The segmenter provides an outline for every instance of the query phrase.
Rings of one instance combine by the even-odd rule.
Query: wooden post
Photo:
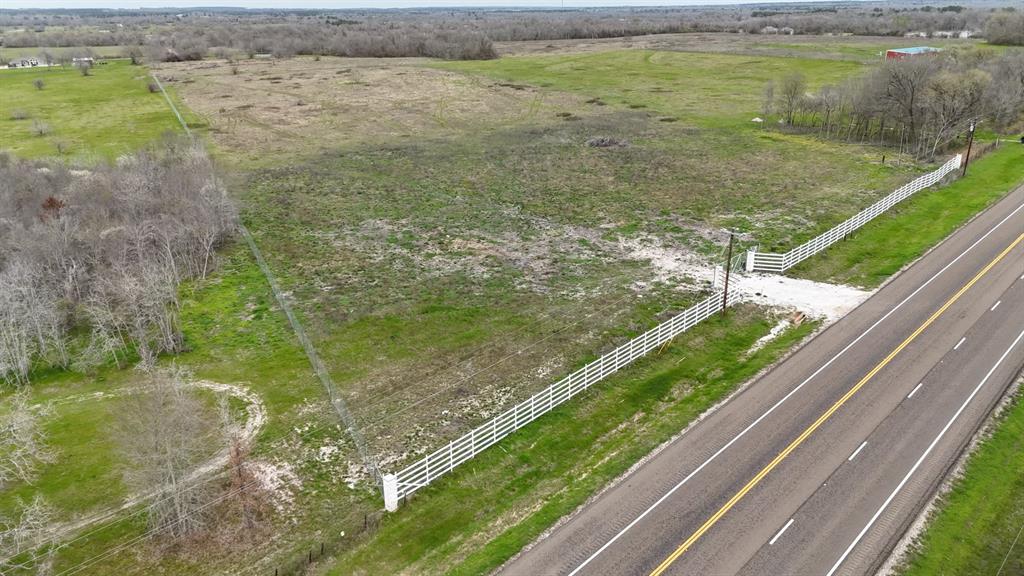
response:
[[[728,292],[731,269],[731,265],[733,250],[734,238],[734,234],[730,231],[726,269],[724,284],[722,311],[722,315],[725,316],[728,303]]]
[[[968,147],[964,161],[963,169],[962,173],[962,177],[966,176],[973,140],[975,129],[975,123],[972,119],[969,129],[969,134]]]

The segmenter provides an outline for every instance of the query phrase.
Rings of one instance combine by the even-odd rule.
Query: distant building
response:
[[[886,60],[901,60],[941,52],[941,49],[927,46],[919,46],[921,47],[900,48],[890,49],[886,51],[885,56]]]
[[[793,35],[795,34],[795,30],[791,27],[784,27],[779,30],[781,34],[789,35]]]
[[[904,37],[911,38],[927,38],[928,36],[927,32],[919,31],[914,31],[910,32],[904,33]]]
[[[772,26],[764,26],[760,31],[761,34],[778,34],[780,30],[776,27]]]
[[[34,67],[39,65],[39,61],[35,58],[20,58],[10,62],[8,65],[9,68],[30,67]]]

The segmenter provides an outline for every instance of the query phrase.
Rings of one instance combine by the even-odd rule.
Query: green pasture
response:
[[[0,147],[22,157],[67,156],[71,157],[112,159],[122,154],[134,151],[169,131],[176,130],[176,120],[169,113],[162,95],[148,90],[150,80],[146,67],[132,65],[127,61],[99,61],[92,69],[89,76],[84,76],[74,67],[59,67],[16,69],[0,69]],[[45,134],[39,135],[36,130],[40,122],[46,126]],[[38,80],[43,82],[42,90],[33,85]]]

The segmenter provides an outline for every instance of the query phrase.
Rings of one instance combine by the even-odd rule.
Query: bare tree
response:
[[[932,143],[930,155],[934,156],[939,146],[946,143],[953,135],[958,127],[962,126],[971,116],[979,111],[990,80],[989,74],[974,68],[963,73],[945,72],[940,74],[928,85],[927,104]]]
[[[208,520],[205,508],[209,500],[209,483],[190,482],[190,475],[208,454],[211,439],[218,435],[204,415],[203,406],[187,385],[190,375],[178,366],[168,368],[148,370],[145,374],[145,390],[128,398],[120,415],[119,430],[126,461],[131,463],[125,474],[126,483],[139,493],[157,493],[160,497],[150,501],[147,511],[151,527],[176,537],[192,534],[202,529]]]
[[[51,413],[51,409],[46,405],[35,407],[30,404],[28,390],[21,390],[9,396],[7,402],[9,406],[5,407],[5,412],[0,419],[0,487],[12,481],[31,483],[40,464],[52,462],[54,457],[52,450],[46,445],[46,436],[41,422]]]
[[[891,61],[881,68],[880,73],[885,80],[885,99],[890,105],[898,121],[905,125],[910,134],[917,137],[924,114],[925,95],[929,84],[941,64],[937,58],[924,57],[901,61]]]
[[[216,263],[216,251],[233,232],[237,215],[202,148],[193,142],[172,139],[149,151],[121,158],[116,166],[95,166],[86,177],[72,174],[65,165],[14,160],[0,155],[0,283],[7,289],[0,291],[0,376],[13,384],[24,384],[35,361],[41,366],[75,366],[88,371],[111,359],[122,365],[133,347],[142,361],[152,364],[158,355],[182,351],[177,286],[182,280],[205,277]],[[88,345],[69,353],[66,342],[69,329],[88,326]]]
[[[989,42],[993,44],[1024,45],[1024,13],[1016,12],[1001,12],[993,15],[987,20],[985,27],[985,35]]]
[[[221,403],[221,409],[223,428],[226,432],[226,440],[229,452],[228,467],[229,482],[226,488],[230,497],[227,501],[227,509],[237,517],[239,530],[235,532],[245,538],[256,536],[259,532],[268,513],[269,505],[266,494],[257,479],[250,463],[251,448],[249,442],[242,434],[229,415],[226,403]]]
[[[806,81],[803,75],[797,72],[787,75],[783,80],[781,86],[780,94],[782,109],[785,116],[787,124],[793,124],[795,114],[806,92]]]
[[[53,573],[53,548],[40,549],[37,543],[49,535],[52,529],[53,510],[41,495],[36,495],[29,503],[19,502],[19,511],[17,519],[0,516],[0,573],[30,572],[40,576],[45,576]]]
[[[762,96],[762,114],[763,118],[762,127],[766,126],[770,120],[773,109],[775,98],[775,85],[774,80],[769,79],[764,88]]]

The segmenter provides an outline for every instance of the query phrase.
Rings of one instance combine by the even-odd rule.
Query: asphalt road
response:
[[[861,305],[694,427],[504,567],[504,575],[582,574],[795,575],[870,574],[876,571],[1024,365],[1024,186],[965,226]]]

